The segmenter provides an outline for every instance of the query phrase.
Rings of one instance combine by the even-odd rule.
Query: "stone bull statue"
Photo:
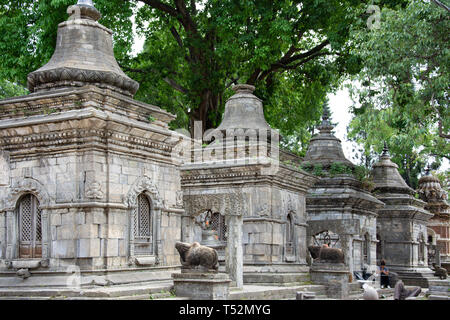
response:
[[[344,255],[342,250],[337,248],[330,248],[326,246],[309,246],[308,249],[313,259],[319,261],[319,262],[338,263],[344,263]]]
[[[432,264],[433,268],[431,268],[435,271],[434,276],[436,276],[443,280],[447,279],[448,274],[446,269],[443,268],[439,266],[434,263]]]
[[[218,255],[216,250],[205,246],[200,245],[197,241],[192,244],[180,242],[177,242],[175,246],[178,251],[180,255],[180,260],[183,268],[188,269],[193,269],[199,267],[208,270],[212,269],[218,271]]]

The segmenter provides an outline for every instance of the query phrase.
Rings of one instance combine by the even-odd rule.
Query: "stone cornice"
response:
[[[378,210],[378,219],[391,219],[392,217],[413,220],[417,220],[426,222],[430,220],[433,216],[433,214],[421,208],[415,206],[407,205],[388,205],[382,209]]]
[[[158,107],[144,103],[110,90],[106,89],[102,89],[92,85],[78,88],[74,88],[60,89],[47,92],[36,93],[28,95],[0,100],[0,119],[22,118],[34,115],[44,115],[49,113],[83,109],[89,107],[94,107],[100,110],[107,110],[134,119],[148,123],[148,117],[152,116],[158,121],[162,122],[160,125],[166,127],[168,123],[177,117]]]
[[[263,171],[268,166],[265,164],[261,164],[226,166],[211,168],[206,165],[196,164],[197,165],[183,166],[181,173],[181,182],[184,187],[191,187],[213,185],[217,186],[219,184],[223,186],[227,185],[246,184],[256,184],[263,183],[277,185],[281,187],[286,187],[292,190],[298,190],[304,192],[316,182],[318,179],[302,171],[294,170],[286,166],[280,165],[277,171],[272,174],[264,174]]]
[[[16,153],[24,152],[30,148],[42,148],[47,149],[51,147],[58,148],[60,152],[64,149],[70,149],[76,147],[77,149],[92,148],[108,149],[112,148],[121,149],[128,149],[135,153],[141,151],[160,155],[166,158],[176,157],[172,153],[173,147],[178,143],[177,134],[150,124],[146,124],[108,112],[103,112],[93,108],[87,108],[82,110],[74,110],[63,113],[44,116],[37,116],[20,119],[13,119],[0,121],[0,144],[3,149]]]

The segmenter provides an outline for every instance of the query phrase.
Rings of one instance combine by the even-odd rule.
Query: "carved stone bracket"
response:
[[[209,210],[213,212],[218,212],[226,216],[242,216],[246,210],[247,212],[245,194],[239,191],[233,191],[229,193],[193,195],[185,195],[184,198],[186,204],[186,208],[190,216],[197,216]]]
[[[92,182],[87,189],[85,193],[86,198],[91,199],[96,199],[100,200],[103,199],[104,195],[103,191],[101,189],[101,184],[97,182]]]

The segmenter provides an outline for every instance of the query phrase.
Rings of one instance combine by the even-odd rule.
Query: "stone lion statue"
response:
[[[337,248],[330,248],[326,246],[309,246],[308,249],[313,259],[321,262],[336,263],[344,263],[344,255],[342,250]]]
[[[177,242],[175,246],[178,251],[180,255],[180,260],[182,265],[184,269],[193,269],[199,267],[205,270],[218,270],[218,255],[216,250],[205,246],[200,245],[197,241],[192,244],[180,242]]]

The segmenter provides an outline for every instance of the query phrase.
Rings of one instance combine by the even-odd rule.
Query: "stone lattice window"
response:
[[[34,195],[29,194],[22,197],[18,203],[19,245],[19,258],[38,258],[42,257],[42,227],[41,210],[39,207],[39,202]]]
[[[145,194],[140,194],[137,199],[137,206],[134,213],[134,237],[136,245],[135,250],[137,254],[148,254],[152,253],[152,223],[151,206],[150,202]]]
[[[212,229],[217,231],[218,233],[218,240],[224,242],[228,241],[227,240],[227,227],[225,221],[225,217],[219,213],[213,213],[211,217],[211,227]]]

